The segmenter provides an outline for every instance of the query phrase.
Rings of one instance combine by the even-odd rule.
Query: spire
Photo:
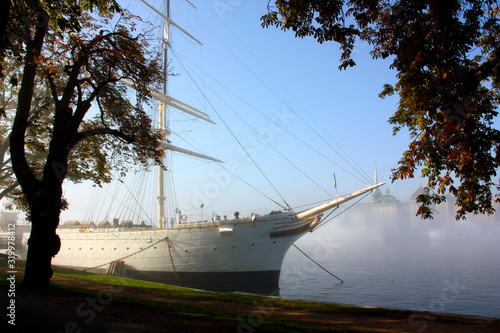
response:
[[[383,196],[379,188],[376,188],[372,193],[371,198],[371,202],[374,203]],[[376,161],[375,159],[374,181],[375,182],[373,183],[378,184],[378,177]]]

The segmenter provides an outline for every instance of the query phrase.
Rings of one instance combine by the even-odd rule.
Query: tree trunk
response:
[[[51,261],[54,256],[58,253],[61,245],[59,237],[55,231],[59,223],[59,219],[61,204],[62,191],[54,190],[56,191],[40,191],[41,194],[36,202],[30,203],[32,228],[28,244],[28,249],[26,267],[23,285],[28,288],[44,288],[48,287],[52,276]]]
[[[0,54],[2,58],[9,43],[7,39],[8,37],[6,32],[7,30],[7,25],[9,20],[11,5],[11,1],[2,1],[0,7]],[[4,73],[0,73],[1,76]],[[2,69],[3,70],[4,69],[0,67],[0,69]]]

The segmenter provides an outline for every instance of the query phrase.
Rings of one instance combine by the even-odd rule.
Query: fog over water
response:
[[[355,213],[333,221],[311,234],[305,236],[295,244],[329,271],[344,280],[343,284],[313,263],[292,246],[284,260],[280,284],[280,293],[282,297],[348,304],[415,310],[415,318],[424,317],[424,311],[500,317],[500,224],[493,219],[476,221],[424,221],[411,217],[406,220],[393,221],[381,220],[362,221],[353,218]]]

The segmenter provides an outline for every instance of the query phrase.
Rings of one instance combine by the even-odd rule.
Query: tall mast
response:
[[[166,0],[166,21],[164,26],[162,43],[163,47],[163,67],[164,73],[163,94],[167,96],[168,76],[167,78],[168,66],[168,49],[170,41],[170,37],[169,26],[171,21],[170,12],[170,1]],[[164,179],[165,175],[162,166],[157,166],[158,178],[158,226],[160,229],[164,229],[165,215],[165,200]],[[159,117],[158,126],[162,136],[162,140],[164,143],[168,134],[166,123],[166,104],[163,102],[159,102]]]
[[[212,157],[182,148],[171,145],[167,138],[170,133],[167,122],[167,104],[176,109],[210,123],[214,123],[207,114],[196,109],[168,95],[168,49],[170,46],[170,26],[173,26],[198,44],[202,45],[202,43],[176,23],[172,21],[170,9],[170,0],[165,0],[165,14],[159,11],[151,5],[145,0],[140,1],[165,20],[162,42],[163,50],[163,68],[164,72],[163,93],[150,89],[152,93],[152,97],[159,101],[159,111],[158,130],[161,135],[161,141],[158,148],[164,151],[170,150],[212,161],[223,163],[222,161]],[[162,167],[158,166],[158,227],[162,230],[165,226],[165,191],[164,187],[165,171]],[[121,79],[122,83],[130,87],[134,88],[134,82],[126,79]],[[187,0],[185,1],[194,8],[197,8]]]

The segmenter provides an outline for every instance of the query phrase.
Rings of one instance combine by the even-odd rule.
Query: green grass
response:
[[[320,323],[286,319],[270,316],[276,309],[282,307],[297,310],[305,310],[317,313],[337,313],[370,316],[382,316],[396,318],[408,318],[415,311],[372,308],[326,303],[291,300],[282,298],[236,293],[219,293],[203,291],[151,282],[84,272],[55,266],[53,270],[56,276],[90,282],[97,285],[121,287],[140,293],[152,293],[161,298],[161,296],[188,299],[194,301],[203,301],[218,300],[251,305],[255,309],[263,309],[258,320],[262,320],[259,331],[279,332],[300,331],[318,332],[323,331],[356,332],[360,331],[339,327],[326,326]],[[133,296],[121,292],[113,294],[113,304],[150,311],[159,312],[163,315],[170,315],[176,318],[213,324],[222,327],[235,327],[244,319],[249,318],[249,314],[202,306],[182,304]],[[40,292],[65,297],[85,299],[91,293],[96,293],[99,288],[91,290],[63,284],[52,283],[52,288]],[[448,316],[434,315],[435,320],[441,320],[473,323],[475,319],[457,316]],[[0,286],[7,285],[7,273],[0,272]],[[20,260],[16,260],[17,268],[23,270],[25,262]],[[18,273],[17,283],[21,282],[22,273]]]
[[[58,276],[106,285],[121,286],[139,291],[149,292],[171,296],[196,299],[213,299],[237,302],[242,303],[253,304],[257,303],[265,305],[271,303],[275,307],[279,306],[294,309],[298,309],[307,310],[320,313],[324,312],[329,313],[352,313],[378,316],[407,317],[414,311],[404,310],[399,310],[380,308],[375,308],[336,304],[332,303],[311,302],[298,300],[285,299],[277,297],[255,295],[240,293],[220,293],[204,291],[176,286],[168,285],[152,282],[85,272],[56,266],[53,266],[54,275]],[[23,269],[25,264],[25,260],[17,260],[16,264],[18,268]],[[2,279],[2,283],[6,283],[5,278],[0,275]]]
[[[379,308],[370,308],[355,306],[316,302],[311,302],[285,299],[277,297],[254,295],[242,293],[220,293],[204,291],[193,289],[139,280],[83,272],[65,268],[55,267],[54,270],[55,275],[107,285],[125,286],[129,289],[181,297],[197,299],[213,299],[237,302],[242,303],[253,304],[257,303],[266,305],[270,303],[274,306],[280,306],[295,309],[299,309],[308,310],[316,312],[325,312],[369,314],[378,316],[385,315],[402,317],[407,316],[413,312]]]
[[[60,267],[53,267],[54,273],[57,276],[91,282],[100,285],[123,287],[127,289],[168,296],[188,298],[196,300],[211,300],[216,299],[250,304],[256,306],[255,304],[270,304],[274,307],[289,304],[299,308],[300,301],[288,301],[277,298],[234,293],[225,294],[208,292],[144,281],[111,276],[88,273]],[[114,306],[123,306],[158,314],[201,323],[214,325],[232,330],[249,318],[249,314],[235,311],[228,311],[200,306],[186,305],[132,296],[124,293],[113,293],[112,300]],[[259,331],[272,332],[284,332],[297,331],[320,332],[326,331],[343,332],[360,332],[362,331],[338,327],[325,326],[319,323],[299,321],[268,316],[264,313],[260,318],[262,322],[258,327]],[[62,297],[74,300],[85,299],[98,290],[91,290],[64,284],[52,283],[51,289],[36,291],[43,296]],[[0,276],[1,280],[0,285],[6,285],[8,274],[1,272]],[[24,269],[24,262],[18,259],[18,269]],[[20,273],[16,282],[21,283]],[[258,316],[252,319],[259,321]]]

